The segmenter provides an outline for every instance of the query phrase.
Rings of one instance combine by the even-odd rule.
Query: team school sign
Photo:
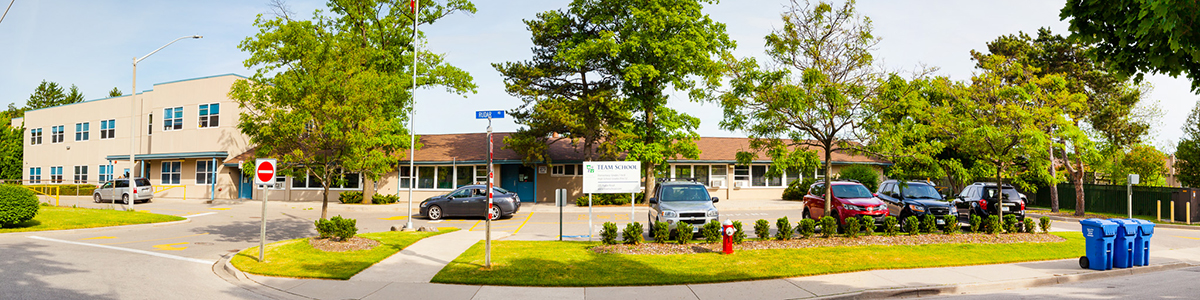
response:
[[[641,191],[641,162],[619,161],[608,161],[606,162],[584,162],[583,185],[583,193],[602,194],[637,193]]]

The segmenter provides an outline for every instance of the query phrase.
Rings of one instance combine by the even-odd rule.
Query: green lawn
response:
[[[669,255],[644,255],[598,254],[587,249],[598,243],[545,241],[494,241],[492,255],[493,270],[483,270],[483,245],[477,244],[453,261],[434,277],[432,282],[440,283],[523,286],[604,286],[657,285],[737,281],[780,278],[881,269],[899,269],[1007,263],[1072,258],[1084,255],[1084,240],[1080,233],[1054,233],[1065,238],[1066,242],[1048,243],[985,244],[937,244],[914,246],[863,246],[739,251],[732,255],[714,253]]]
[[[287,277],[304,278],[347,279],[367,268],[423,238],[458,230],[446,228],[436,232],[396,232],[392,231],[360,234],[356,236],[380,241],[381,245],[369,250],[341,252],[327,252],[314,248],[307,242],[308,238],[296,239],[268,244],[265,263],[258,261],[259,251],[257,246],[239,252],[231,261],[234,266],[245,272],[254,274]]]
[[[73,229],[103,227],[136,224],[154,223],[183,220],[183,217],[156,214],[143,212],[136,212],[117,210],[80,208],[47,206],[40,206],[37,215],[32,220],[0,228],[0,233]]]

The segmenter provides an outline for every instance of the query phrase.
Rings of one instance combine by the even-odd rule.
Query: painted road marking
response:
[[[215,261],[208,261],[197,259],[166,254],[140,250],[117,247],[70,241],[61,240],[36,236],[29,236],[29,238],[47,241],[86,246],[96,247],[114,250],[143,254],[159,257],[197,263],[208,265],[213,265]]]
[[[231,208],[210,208],[208,209],[215,210],[228,210]]]
[[[521,229],[527,224],[533,213],[532,210],[527,216],[527,217],[518,228],[514,231],[513,235],[515,235],[520,232]]]
[[[438,220],[434,221],[430,221],[427,223],[441,223],[444,221],[442,220]]]
[[[151,246],[154,248],[161,250],[178,251],[187,249],[187,247],[173,247],[179,245],[183,245],[190,244],[187,242],[182,242],[180,243],[164,244]]]
[[[1192,237],[1179,236],[1175,236],[1173,237],[1183,238],[1187,239],[1200,240],[1200,238]]]
[[[627,214],[617,214],[614,219],[617,220],[630,220],[629,215]]]
[[[395,217],[379,218],[377,219],[386,220],[401,220],[406,219],[409,217],[407,216],[393,216]]]
[[[108,239],[115,239],[118,237],[108,236],[97,236],[99,237],[85,238],[80,240],[91,240]]]
[[[198,217],[200,216],[213,215],[217,213],[215,212],[209,212],[205,213],[201,213],[192,215],[186,215],[182,217],[189,218]]]
[[[475,227],[479,225],[480,222],[482,222],[482,221],[478,221],[469,229],[467,230],[469,231],[473,231]]]
[[[135,241],[123,242],[115,243],[111,243],[101,244],[104,245],[113,245],[126,244],[143,242],[156,241],[174,239],[190,237],[196,236],[207,235],[210,233],[200,233],[202,234],[197,234],[189,235],[174,237],[155,239]]]

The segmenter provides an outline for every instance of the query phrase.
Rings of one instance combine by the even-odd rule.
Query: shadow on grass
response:
[[[42,224],[42,222],[37,220],[30,220],[22,222],[13,224],[3,224],[0,228],[4,228],[8,229],[15,228],[25,228],[37,226]]]

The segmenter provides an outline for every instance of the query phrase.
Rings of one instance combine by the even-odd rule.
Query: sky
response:
[[[248,76],[254,72],[241,63],[249,56],[237,48],[238,43],[258,31],[252,24],[258,14],[270,15],[269,0],[154,1],[40,1],[16,0],[0,25],[0,107],[14,102],[20,107],[43,79],[68,87],[75,84],[88,100],[105,98],[113,86],[128,94],[132,87],[132,59],[144,55],[180,36],[203,35],[204,39],[179,41],[139,63],[137,90],[150,90],[154,83],[232,73]],[[1002,1],[953,1],[865,0],[857,3],[858,12],[874,21],[874,34],[882,39],[874,53],[879,65],[887,70],[906,72],[924,66],[939,67],[938,74],[957,80],[969,80],[975,70],[968,51],[986,49],[986,42],[1021,31],[1036,34],[1037,28],[1046,27],[1056,33],[1067,34],[1068,24],[1057,17],[1064,1],[1024,0]],[[501,76],[491,67],[491,63],[530,59],[532,42],[522,20],[534,18],[538,12],[566,8],[570,0],[474,0],[478,13],[452,15],[422,29],[428,37],[428,49],[445,55],[448,62],[469,72],[479,87],[477,93],[464,96],[447,93],[442,88],[417,91],[415,127],[419,134],[483,132],[487,121],[474,120],[474,110],[508,110],[519,106],[521,101],[505,92]],[[783,25],[779,16],[790,0],[727,0],[703,9],[714,20],[726,24],[728,36],[737,42],[736,56],[765,58],[762,38]],[[1154,122],[1149,144],[1168,149],[1182,136],[1181,126],[1200,97],[1189,91],[1189,80],[1156,74],[1145,79],[1153,88],[1146,101],[1163,112]],[[668,105],[701,119],[700,136],[746,136],[718,128],[723,114],[718,104],[691,102],[684,93],[673,93]],[[290,0],[286,3],[300,16],[310,16],[315,9],[324,9],[324,1]],[[515,131],[517,126],[510,118],[493,123],[495,131]]]

